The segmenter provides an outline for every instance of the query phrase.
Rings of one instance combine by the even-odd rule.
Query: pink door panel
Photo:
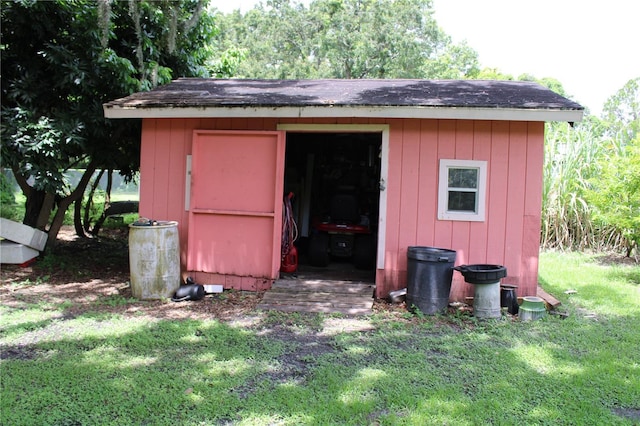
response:
[[[261,277],[273,279],[277,278],[280,261],[280,244],[284,159],[284,134],[279,132],[214,131],[195,131],[192,152],[191,197],[189,227],[187,269],[192,271],[241,276]]]

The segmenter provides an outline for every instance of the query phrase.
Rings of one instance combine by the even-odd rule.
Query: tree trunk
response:
[[[75,231],[78,236],[82,238],[86,238],[87,236],[84,229],[82,221],[82,202],[83,200],[82,197],[74,202],[74,225]],[[91,202],[89,201],[86,203],[88,204]]]
[[[78,184],[71,194],[64,198],[59,202],[57,210],[48,232],[47,247],[54,247],[57,240],[57,236],[63,224],[65,214],[70,205],[79,199],[81,199],[90,180],[96,168],[95,160],[91,160]]]
[[[113,169],[109,169],[108,171],[107,178],[107,185],[105,191],[105,211],[111,204],[111,195],[113,180]]]
[[[41,211],[43,207],[44,202],[46,193],[43,191],[36,190],[30,187],[28,192],[23,192],[26,197],[25,208],[25,214],[23,220],[23,224],[42,230],[45,228],[38,228],[38,224]]]
[[[37,228],[38,219],[40,215],[45,198],[46,193],[44,191],[36,190],[29,185],[25,176],[21,173],[17,167],[12,167],[12,171],[15,179],[26,198],[25,207],[25,214],[23,220],[24,224],[32,227]],[[44,230],[44,228],[38,228],[39,229]]]
[[[90,215],[93,204],[93,197],[96,189],[104,173],[104,169],[102,169],[92,184],[90,191],[88,195],[87,203],[85,205],[83,225],[83,230],[86,232],[90,232],[91,224],[91,220]]]
[[[56,198],[56,194],[46,193],[41,207],[39,215],[37,220],[36,227],[38,229],[44,230],[49,222],[49,220],[51,213],[54,209]]]

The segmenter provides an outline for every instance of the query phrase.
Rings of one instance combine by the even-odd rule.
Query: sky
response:
[[[594,114],[599,115],[606,100],[620,89],[631,79],[640,77],[640,35],[638,24],[640,20],[640,2],[635,0],[586,1],[582,0],[537,0],[529,2],[513,0],[433,0],[436,20],[442,29],[453,38],[454,42],[466,41],[479,55],[481,67],[497,68],[500,72],[517,76],[526,73],[538,78],[552,77],[560,81],[570,97],[589,109]],[[212,0],[211,5],[225,13],[240,8],[244,13],[260,0]]]

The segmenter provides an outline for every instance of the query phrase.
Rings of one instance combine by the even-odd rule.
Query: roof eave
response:
[[[173,107],[169,106],[155,107],[125,107],[105,104],[104,109],[105,118],[249,118],[253,117],[274,118],[407,118],[434,119],[463,119],[474,120],[578,122],[582,120],[584,111],[579,109],[505,108],[454,107],[388,106],[232,106],[223,106]]]

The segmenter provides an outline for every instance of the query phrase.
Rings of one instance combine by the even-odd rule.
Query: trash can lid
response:
[[[150,227],[154,228],[165,227],[171,227],[179,225],[177,221],[159,221],[148,219],[139,219],[128,226],[131,228]]]
[[[456,251],[452,250],[432,247],[416,246],[409,246],[407,253],[408,258],[421,261],[436,262],[455,262],[456,255]]]

